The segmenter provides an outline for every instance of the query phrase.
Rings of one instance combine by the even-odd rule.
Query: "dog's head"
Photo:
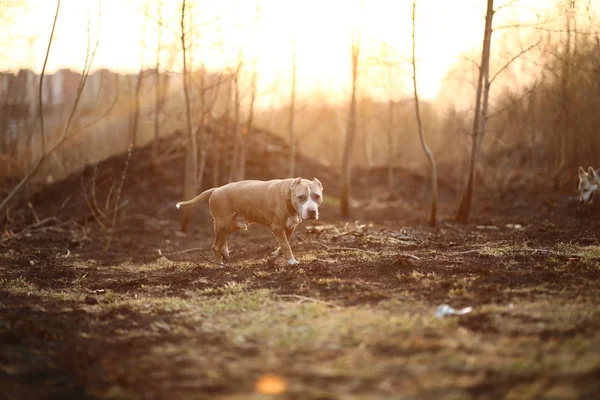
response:
[[[291,191],[291,202],[293,207],[298,213],[302,220],[318,219],[318,209],[323,200],[323,187],[321,183],[316,177],[312,181],[298,177],[292,183],[290,191]]]
[[[579,167],[579,182],[580,202],[588,204],[592,203],[595,192],[600,191],[600,178],[599,173],[590,166],[587,173],[582,167]]]

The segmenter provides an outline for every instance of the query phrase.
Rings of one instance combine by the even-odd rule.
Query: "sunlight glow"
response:
[[[241,52],[247,66],[256,58],[262,93],[272,99],[273,90],[287,96],[291,74],[292,38],[296,36],[298,87],[299,95],[309,96],[316,91],[326,91],[330,99],[339,100],[347,96],[350,77],[350,35],[354,28],[361,31],[363,78],[360,82],[362,92],[381,98],[399,98],[411,92],[409,68],[405,60],[400,63],[401,72],[393,74],[399,82],[389,83],[386,73],[372,71],[384,43],[404,57],[410,56],[411,42],[410,1],[385,0],[363,1],[306,0],[301,3],[287,0],[221,1],[189,1],[194,28],[187,39],[193,41],[193,49],[190,53],[193,67],[198,68],[202,63],[212,70],[236,63]],[[80,70],[85,59],[89,28],[91,44],[98,38],[99,46],[93,68],[108,68],[124,72],[133,72],[142,67],[153,67],[155,62],[157,29],[157,0],[63,0],[48,66],[49,72],[65,67]],[[456,62],[461,52],[471,54],[476,60],[484,22],[485,2],[474,0],[447,2],[436,0],[419,0],[417,4],[417,72],[419,88],[422,98],[431,99],[436,96],[448,68]],[[11,39],[2,41],[4,58],[0,62],[0,69],[11,70],[28,67],[40,72],[56,3],[48,0],[29,0],[20,2],[26,10],[6,15],[0,14],[3,37]],[[181,72],[179,19],[181,3],[162,0],[164,21],[162,63],[168,71]],[[523,0],[518,3],[529,6],[497,16],[506,21],[525,21],[535,16],[534,10],[554,7],[556,3],[549,0]],[[507,1],[496,1],[498,7]]]

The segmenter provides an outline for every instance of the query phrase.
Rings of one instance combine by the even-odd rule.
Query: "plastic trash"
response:
[[[463,315],[471,312],[474,309],[471,307],[467,307],[460,310],[457,310],[450,306],[446,304],[442,305],[441,305],[436,309],[435,316],[440,319],[450,315]]]

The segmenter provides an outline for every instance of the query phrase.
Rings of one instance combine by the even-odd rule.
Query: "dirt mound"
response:
[[[158,144],[158,159],[152,163],[152,144],[134,149],[131,154],[126,174],[123,173],[128,157],[127,153],[120,154],[107,159],[95,165],[89,165],[82,171],[73,174],[62,181],[40,188],[29,200],[39,215],[55,215],[60,219],[66,218],[80,221],[91,217],[90,207],[106,211],[112,207],[107,207],[107,200],[114,201],[122,179],[124,179],[120,199],[120,213],[125,214],[135,213],[155,216],[169,214],[176,218],[177,212],[173,205],[182,199],[185,139],[176,133],[160,140]],[[246,178],[263,180],[281,178],[288,169],[289,149],[284,140],[262,129],[252,132],[249,142]],[[219,138],[220,148],[209,151],[201,190],[227,183],[231,156],[233,152],[233,133],[227,138]],[[337,172],[329,170],[316,161],[298,154],[295,174],[307,178],[318,177],[323,183],[330,193],[339,191],[339,186]],[[25,193],[17,200],[18,208],[26,208]]]
[[[37,216],[28,209],[27,202],[31,202],[33,208],[39,216],[55,216],[62,220],[86,221],[95,219],[94,214],[110,221],[108,214],[112,211],[121,185],[122,189],[119,198],[119,216],[143,215],[177,220],[180,215],[173,205],[182,199],[185,139],[183,134],[176,132],[158,141],[158,159],[152,163],[152,144],[132,150],[125,176],[124,171],[128,158],[127,153],[119,154],[71,175],[63,180],[40,188],[29,198],[25,192],[17,199],[15,222],[33,223]],[[408,219],[420,218],[427,213],[429,193],[427,177],[397,168],[393,171],[395,186],[388,188],[387,168],[354,168],[352,180],[352,203],[356,210],[353,217]],[[289,148],[285,140],[268,131],[257,129],[248,136],[248,153],[246,179],[268,180],[287,176],[289,157]],[[200,191],[229,182],[235,132],[231,129],[222,130],[222,126],[215,126],[209,130],[210,145]],[[308,178],[318,177],[323,183],[329,202],[325,206],[335,213],[340,189],[340,177],[337,170],[324,166],[319,161],[297,154],[296,175]],[[455,197],[454,189],[441,184],[441,200]],[[199,207],[200,218],[208,218],[208,210]]]

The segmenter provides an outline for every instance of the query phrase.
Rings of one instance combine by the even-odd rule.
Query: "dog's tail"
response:
[[[191,200],[179,202],[175,205],[179,210],[181,207],[185,207],[193,205],[198,202],[201,201],[208,199],[216,189],[217,188],[212,188],[202,192],[202,193]]]

